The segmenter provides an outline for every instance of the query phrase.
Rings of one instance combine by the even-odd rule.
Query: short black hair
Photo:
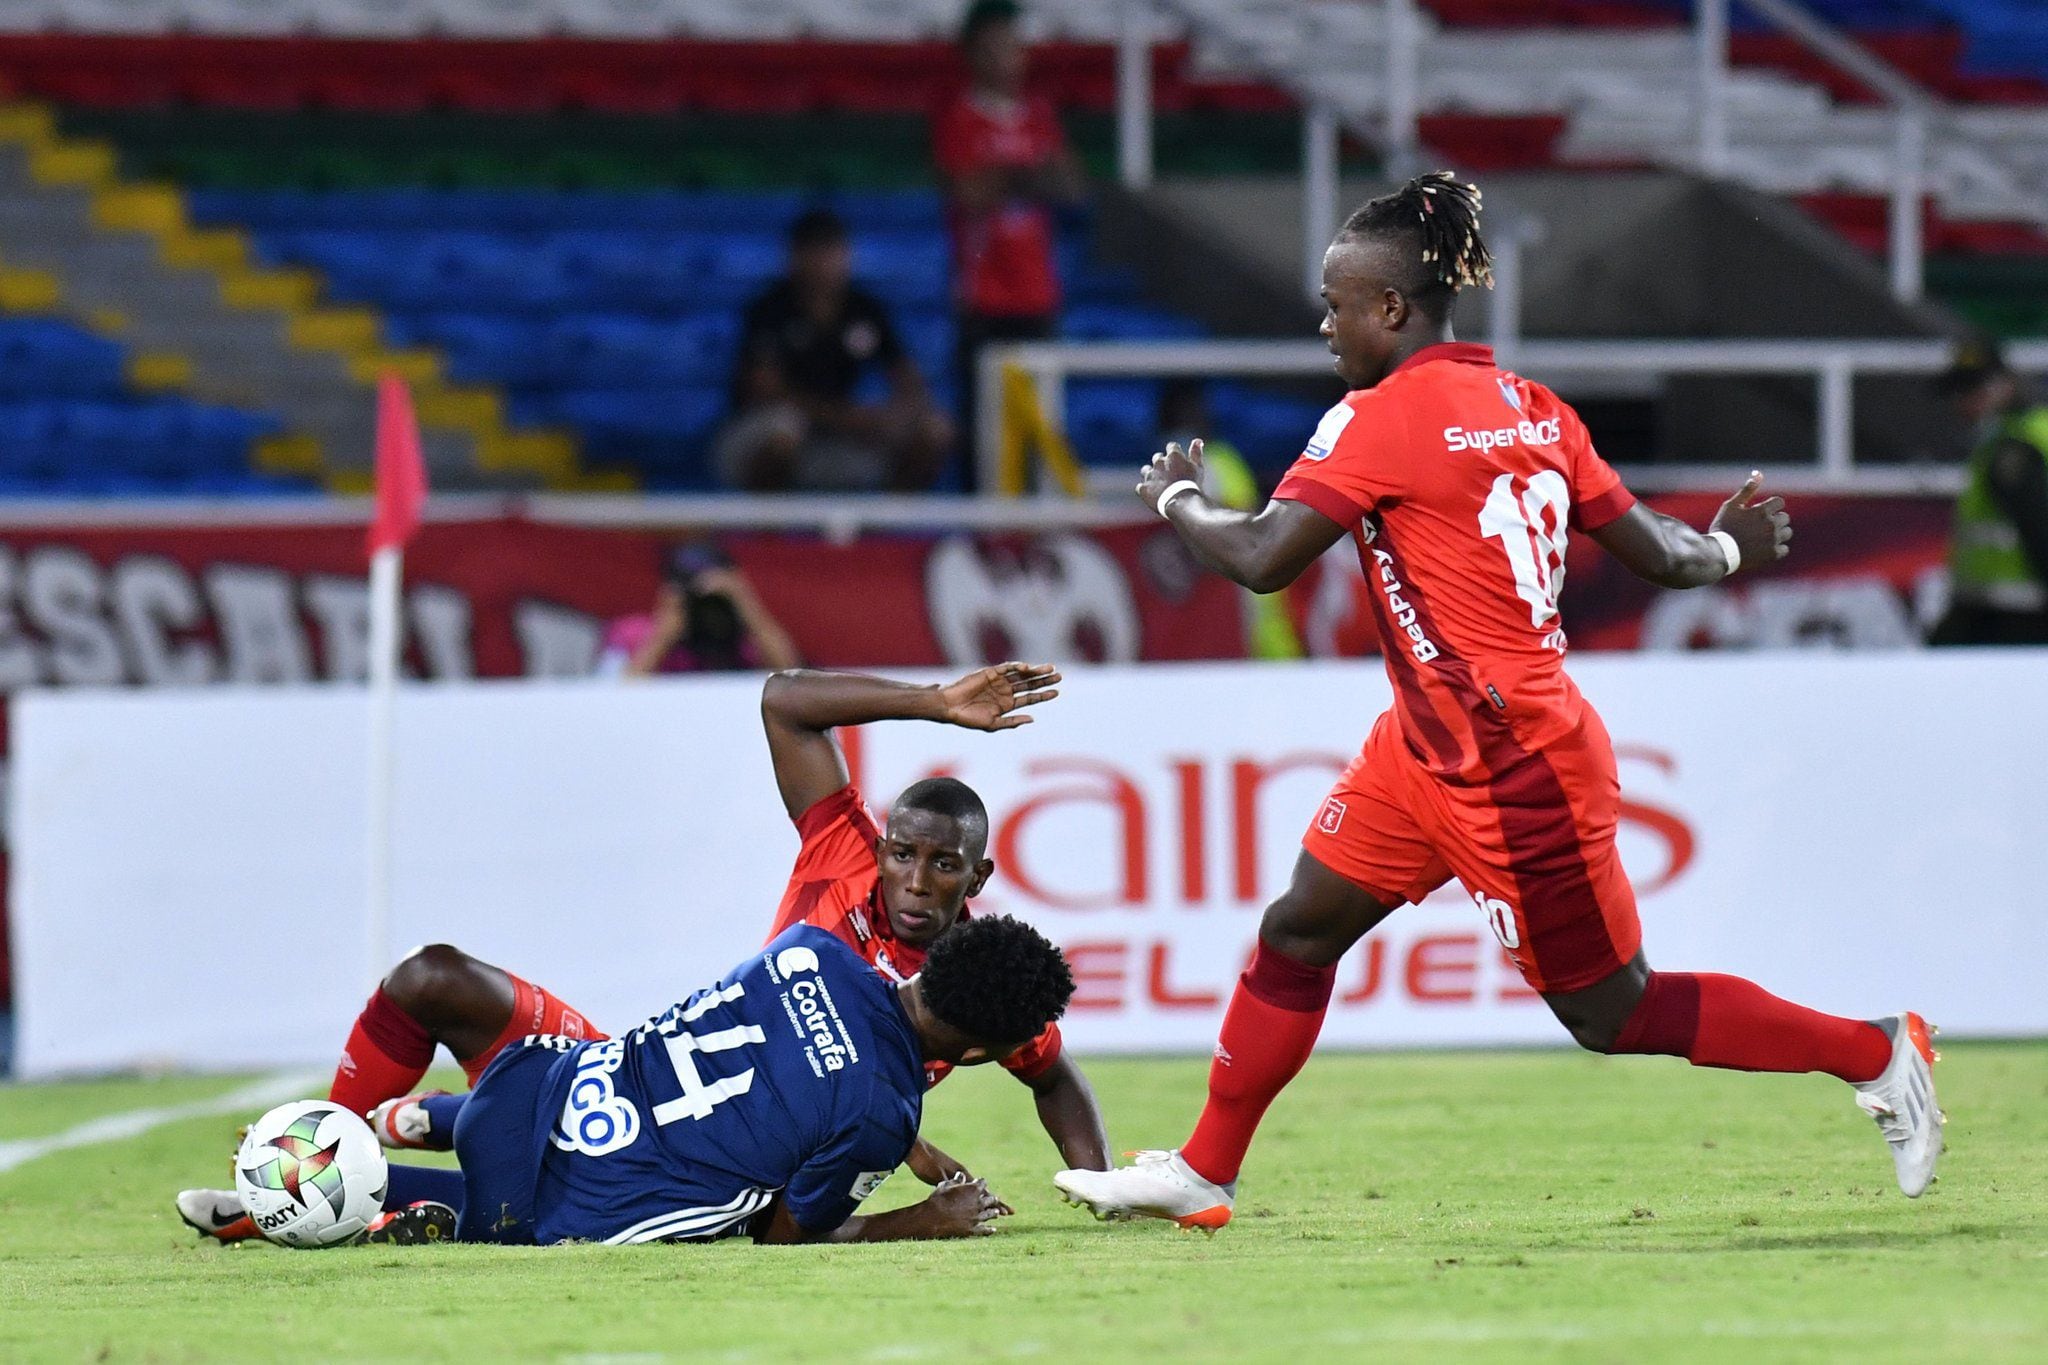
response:
[[[1017,0],[973,0],[966,10],[961,23],[958,41],[963,48],[971,46],[984,30],[997,24],[1017,22],[1021,18],[1022,8]]]
[[[892,811],[910,809],[924,811],[955,820],[960,824],[971,849],[985,849],[989,829],[989,819],[984,802],[970,786],[954,777],[932,777],[915,782],[901,792],[892,807]]]
[[[1033,927],[1012,917],[999,915],[960,920],[931,946],[920,975],[923,1000],[934,1016],[980,1044],[1014,1044],[1032,1040],[1063,1013],[1076,988],[1064,954]]]
[[[1392,193],[1370,200],[1347,218],[1337,240],[1370,241],[1392,247],[1403,264],[1391,282],[1414,307],[1437,321],[1445,319],[1458,290],[1468,285],[1492,286],[1492,257],[1480,234],[1481,193],[1476,185],[1458,182],[1450,171],[1436,171],[1411,179]]]
[[[847,225],[841,217],[828,207],[818,206],[806,210],[791,222],[787,232],[788,245],[794,250],[844,243],[849,237]]]

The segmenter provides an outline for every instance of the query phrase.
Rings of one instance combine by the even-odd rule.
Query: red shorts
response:
[[[472,1088],[482,1073],[504,1048],[528,1035],[547,1034],[577,1039],[602,1040],[609,1036],[594,1028],[584,1016],[544,989],[508,973],[514,992],[514,1003],[511,1017],[501,1034],[483,1051],[460,1062]]]
[[[1302,840],[1306,853],[1390,906],[1421,899],[1453,877],[1459,879],[1532,989],[1565,993],[1595,984],[1628,962],[1641,946],[1635,897],[1616,853],[1620,793],[1611,742],[1600,718],[1588,706],[1578,728],[1539,750],[1520,754],[1488,780],[1461,787],[1432,776],[1411,754],[1395,714],[1382,714],[1360,754],[1342,774]]]

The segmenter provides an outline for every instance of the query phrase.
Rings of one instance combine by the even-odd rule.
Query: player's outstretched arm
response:
[[[1637,576],[1665,588],[1692,588],[1717,582],[1741,568],[1775,562],[1787,555],[1793,532],[1783,499],[1775,496],[1755,502],[1763,477],[1754,471],[1739,491],[1722,506],[1705,533],[1638,503],[1622,516],[1590,533],[1606,550]],[[1719,536],[1726,536],[1736,550],[1733,562]]]
[[[907,1240],[937,1240],[989,1235],[995,1231],[994,1220],[1010,1211],[988,1190],[984,1181],[962,1175],[949,1178],[920,1203],[874,1215],[854,1215],[834,1229],[820,1231],[804,1230],[789,1213],[785,1202],[778,1198],[755,1234],[757,1244],[876,1242]]]
[[[887,720],[927,720],[987,731],[1012,729],[1032,721],[1020,711],[1055,698],[1061,677],[1054,665],[1008,662],[974,671],[947,685],[918,685],[859,674],[801,670],[778,671],[768,678],[762,694],[762,714],[775,773],[786,810],[793,818],[846,785],[849,779],[842,752],[830,731],[837,727]]]
[[[1201,441],[1195,440],[1185,451],[1175,442],[1156,455],[1141,476],[1138,494],[1156,512],[1162,497],[1171,494],[1164,514],[1191,553],[1207,567],[1258,593],[1273,593],[1293,583],[1319,556],[1346,533],[1344,527],[1303,504],[1286,500],[1271,500],[1255,514],[1213,504],[1199,491],[1202,483]],[[1194,484],[1193,488],[1176,491],[1176,485]]]
[[[1104,1121],[1090,1084],[1071,1056],[1063,1052],[1045,1072],[1024,1082],[1032,1089],[1040,1121],[1069,1169],[1108,1170],[1112,1166]]]

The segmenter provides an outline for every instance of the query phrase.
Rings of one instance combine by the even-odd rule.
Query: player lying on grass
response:
[[[854,787],[832,728],[884,720],[923,719],[986,731],[1013,729],[1031,720],[1020,711],[1055,698],[1060,675],[1051,666],[1008,663],[975,671],[941,688],[848,674],[796,670],[772,675],[763,689],[762,714],[778,789],[802,843],[769,933],[805,922],[833,932],[891,981],[916,974],[930,945],[959,920],[995,869],[985,855],[988,815],[973,789],[949,777],[915,783],[896,798],[886,832],[879,831]],[[507,1045],[532,1033],[602,1038],[586,1017],[544,989],[447,945],[430,945],[401,960],[373,994],[351,1031],[328,1098],[369,1116],[386,1145],[420,1145],[432,1137],[427,1112],[412,1093],[431,1063],[436,1045],[447,1047],[472,1083]],[[1067,1166],[1106,1169],[1110,1163],[1102,1119],[1087,1081],[1053,1026],[1002,1063],[1032,1090],[1040,1119]],[[179,1195],[180,1216],[204,1234],[229,1241],[256,1234],[232,1191],[194,1190]],[[964,1173],[965,1168],[933,1146],[919,1144],[911,1168],[930,1184]],[[927,1069],[933,1085],[951,1068],[939,1060]]]
[[[1138,490],[1203,563],[1259,593],[1282,589],[1344,536],[1356,542],[1395,698],[1312,821],[1289,888],[1265,910],[1255,953],[1230,1002],[1210,1073],[1208,1103],[1186,1144],[1109,1173],[1069,1170],[1055,1178],[1062,1192],[1104,1216],[1155,1216],[1213,1229],[1229,1220],[1239,1168],[1264,1109],[1307,1060],[1321,1025],[1339,958],[1396,908],[1457,877],[1526,979],[1580,1044],[1596,1052],[1682,1055],[1696,1065],[1756,1071],[1825,1072],[1850,1083],[1891,1147],[1902,1191],[1917,1197],[1931,1181],[1941,1142],[1928,1028],[1910,1012],[1875,1021],[1834,1017],[1779,999],[1741,977],[1651,970],[1643,953],[1635,899],[1615,850],[1619,787],[1608,733],[1561,666],[1566,645],[1558,610],[1568,530],[1585,532],[1636,574],[1665,588],[1699,587],[1784,556],[1792,533],[1780,498],[1757,502],[1755,474],[1702,532],[1639,505],[1593,448],[1581,419],[1546,387],[1497,368],[1489,348],[1453,341],[1449,310],[1460,286],[1490,281],[1490,259],[1478,231],[1479,191],[1437,172],[1354,212],[1324,256],[1322,333],[1351,392],[1327,413],[1270,502],[1256,514],[1226,509],[1201,494],[1200,443],[1155,455]]]
[[[1004,1209],[980,1181],[956,1176],[914,1206],[862,1218],[855,1210],[908,1155],[918,1135],[928,1064],[967,1065],[1000,1060],[1027,1045],[1065,1009],[1075,987],[1060,951],[1023,922],[997,915],[960,924],[934,944],[917,976],[892,983],[840,938],[812,925],[793,926],[720,979],[618,1039],[603,1041],[534,1035],[502,1051],[469,1094],[428,1097],[423,1103],[462,1169],[392,1166],[384,1216],[371,1226],[366,1241],[408,1243],[449,1239],[509,1244],[610,1243],[711,1240],[743,1232],[770,1243],[953,1238],[988,1233]]]

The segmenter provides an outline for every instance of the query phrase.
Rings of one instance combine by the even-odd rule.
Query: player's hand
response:
[[[974,671],[939,690],[943,721],[970,729],[993,731],[1012,729],[1030,723],[1033,717],[1016,713],[1055,698],[1061,675],[1051,664],[1029,664],[1012,661]]]
[[[1754,502],[1762,482],[1761,472],[1752,472],[1747,481],[1718,511],[1708,529],[1725,532],[1735,540],[1743,568],[1781,560],[1788,554],[1793,531],[1783,498],[1774,496]]]
[[[1185,451],[1177,442],[1170,442],[1162,452],[1156,453],[1142,472],[1137,492],[1147,506],[1156,512],[1159,496],[1173,484],[1183,480],[1192,480],[1199,485],[1205,480],[1202,459],[1203,441],[1195,438]]]
[[[994,1220],[1012,1212],[989,1191],[984,1180],[962,1176],[950,1178],[938,1186],[925,1202],[932,1215],[931,1235],[935,1237],[969,1237],[990,1235],[995,1231]]]

